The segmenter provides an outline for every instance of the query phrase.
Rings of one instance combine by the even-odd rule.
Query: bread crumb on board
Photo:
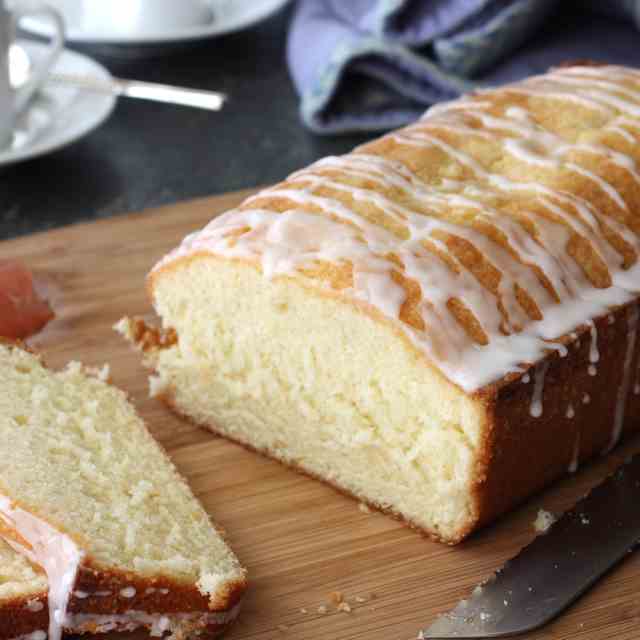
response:
[[[369,506],[365,503],[361,503],[363,502],[359,503],[359,509],[362,513],[369,514],[371,513],[371,510]]]
[[[363,604],[376,599],[376,594],[372,592],[367,596],[349,596],[347,602],[347,597],[340,591],[331,591],[328,598],[331,604],[335,605],[337,611],[342,612],[349,613],[353,612],[356,604]],[[317,612],[320,614],[325,614],[329,612],[329,607],[324,604],[317,606]],[[308,612],[306,608],[301,608],[300,612],[304,614]],[[370,610],[375,610],[375,607],[370,607]]]
[[[539,534],[546,533],[551,526],[556,520],[555,516],[550,512],[543,509],[540,509],[537,514],[536,518],[533,523],[533,527],[535,531]]]

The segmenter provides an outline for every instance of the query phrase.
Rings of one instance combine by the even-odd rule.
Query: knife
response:
[[[425,640],[479,638],[495,638],[519,634],[539,628],[557,616],[600,578],[604,573],[632,551],[640,540],[640,455],[636,455],[576,504],[574,508],[567,512],[544,533],[538,536],[500,569],[487,581],[474,589],[468,600],[462,600],[452,611],[441,615],[426,631],[421,631],[418,637]]]

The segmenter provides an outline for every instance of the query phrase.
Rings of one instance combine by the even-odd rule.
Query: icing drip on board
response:
[[[155,268],[199,251],[259,263],[266,278],[294,274],[314,286],[330,289],[331,284],[300,272],[323,263],[352,266],[351,283],[338,294],[366,303],[403,332],[449,379],[470,393],[510,373],[521,373],[554,349],[564,356],[568,351],[558,338],[635,297],[640,289],[639,240],[626,197],[612,177],[624,173],[627,183],[640,190],[640,176],[635,159],[618,147],[628,145],[640,121],[640,74],[617,67],[576,67],[557,71],[500,90],[518,102],[496,110],[491,91],[432,107],[418,123],[383,138],[398,147],[420,147],[442,155],[472,178],[440,177],[438,182],[428,182],[403,162],[359,149],[347,156],[326,158],[290,176],[287,182],[263,191],[187,238]],[[525,100],[567,101],[608,119],[601,129],[611,133],[606,143],[583,139],[567,140],[543,127]],[[524,180],[497,172],[451,140],[477,140],[532,169]],[[576,192],[551,187],[552,181],[529,180],[534,171],[570,173],[588,191],[599,192],[600,209]],[[606,271],[611,286],[594,285],[581,262],[568,251],[569,242],[578,239],[587,246]],[[463,242],[483,257],[488,269],[500,275],[491,291],[454,246]],[[408,293],[397,275],[417,285],[420,297],[415,309],[423,326],[408,323],[401,315]],[[451,301],[462,301],[484,338],[472,335],[452,310]],[[589,373],[596,374],[597,338],[592,322]],[[504,200],[526,203],[506,216],[501,210]],[[279,202],[277,210],[270,210],[271,198]]]

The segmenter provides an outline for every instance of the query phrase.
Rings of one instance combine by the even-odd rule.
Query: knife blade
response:
[[[624,464],[558,520],[543,534],[539,535],[484,583],[476,586],[468,600],[462,600],[451,612],[440,615],[428,629],[420,633],[418,637],[430,640],[485,638],[495,638],[519,634],[539,628],[554,618],[579,597],[607,571],[633,550],[640,540],[640,455],[636,455]]]

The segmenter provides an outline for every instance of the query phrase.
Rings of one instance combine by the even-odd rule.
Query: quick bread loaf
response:
[[[177,639],[195,636],[206,638],[218,636],[236,617],[245,585],[245,573],[204,510],[121,391],[104,380],[106,371],[94,374],[75,362],[57,373],[46,368],[37,356],[15,345],[0,343],[0,448],[6,460],[0,467],[0,535],[14,550],[45,570],[47,611],[41,612],[46,623],[31,640],[41,640],[45,632],[50,640],[59,640],[63,631],[72,633],[125,631],[145,626],[155,637],[167,633]],[[43,577],[40,572],[33,578],[40,589]]]
[[[562,68],[499,89],[482,91],[429,109],[421,120],[344,155],[324,159],[253,196],[188,237],[150,272],[147,285],[164,330],[156,331],[135,320],[123,320],[118,328],[144,351],[146,364],[156,370],[152,389],[181,415],[334,485],[374,506],[388,510],[438,539],[454,543],[592,455],[611,449],[625,433],[639,427],[638,296],[640,289],[640,72],[625,67],[584,65]]]

